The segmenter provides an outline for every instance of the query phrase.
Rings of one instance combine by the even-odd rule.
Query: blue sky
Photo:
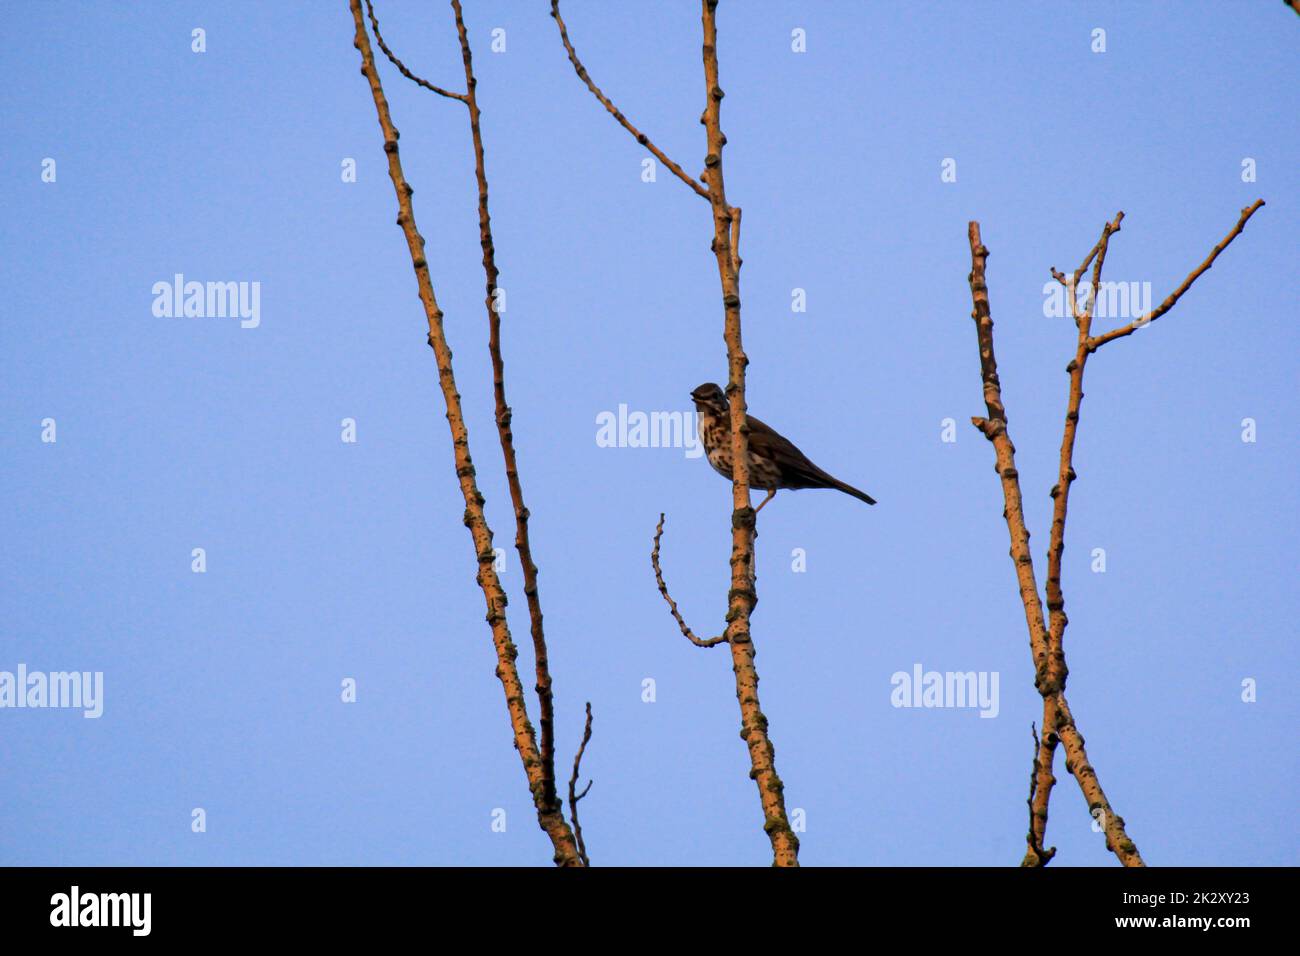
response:
[[[968,284],[967,220],[981,221],[1003,384],[1041,582],[1074,327],[1042,311],[1049,266],[1075,267],[1118,209],[1127,216],[1107,259],[1107,279],[1148,283],[1159,302],[1260,196],[1269,203],[1172,313],[1089,363],[1065,555],[1070,700],[1105,788],[1149,864],[1297,864],[1295,702],[1296,393],[1300,22],[1281,4],[723,4],[719,16],[728,197],[744,209],[742,293],[750,408],[828,470],[880,499],[874,509],[834,492],[783,493],[760,515],[755,645],[787,805],[804,811],[804,864],[1015,864],[1023,853],[1032,722],[1041,719],[990,446],[965,422],[983,409]],[[0,708],[0,864],[545,864],[550,860],[509,734],[421,312],[345,3],[45,4],[0,53],[9,81],[0,92],[1,488],[5,497],[0,555],[0,670],[104,672],[104,713]],[[596,420],[606,410],[690,411],[689,390],[727,374],[708,206],[665,171],[643,183],[644,153],[573,76],[544,3],[469,2],[502,287],[508,385],[550,643],[563,767],[579,741],[583,701],[596,710],[582,819],[595,864],[769,863],[725,649],[698,650],[681,639],[655,587],[647,557],[656,518],[668,513],[662,563],[674,595],[697,632],[721,629],[728,576],[730,487],[684,448],[600,448]],[[383,66],[498,545],[510,549],[512,522],[493,428],[469,130],[460,106],[420,91]],[[569,32],[597,82],[670,155],[695,174],[704,157],[698,4],[566,2]],[[379,0],[384,35],[415,71],[455,88],[463,81],[450,11],[442,5]],[[999,674],[999,714],[891,707],[891,674],[923,669]],[[259,282],[261,322],[154,316],[152,286],[179,273],[193,280]],[[1061,865],[1113,864],[1060,757],[1049,834]],[[517,637],[527,635],[521,576],[511,549],[505,574]],[[790,51],[792,29],[806,30],[807,53]],[[344,678],[357,681],[356,703],[339,701]]]

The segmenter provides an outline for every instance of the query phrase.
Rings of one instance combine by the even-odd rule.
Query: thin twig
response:
[[[662,512],[656,530],[651,557],[652,565],[660,592],[670,607],[670,611],[684,636],[698,647],[712,647],[727,641],[726,633],[707,639],[702,639],[696,636],[686,623],[669,593],[661,571],[659,558],[661,537],[664,525],[665,517]]]
[[[1039,739],[1034,767],[1035,785],[1031,793],[1029,846],[1022,866],[1045,866],[1051,857],[1039,852],[1045,839],[1050,798],[1057,780],[1054,774],[1054,758],[1059,739],[1056,730],[1058,720],[1057,695],[1048,695],[1043,697],[1042,733]]]
[[[434,352],[452,440],[455,468],[465,505],[464,522],[471,533],[478,567],[476,579],[484,594],[497,662],[496,673],[503,687],[514,738],[537,809],[539,824],[552,841],[557,865],[582,865],[576,843],[561,808],[547,799],[543,767],[533,728],[528,718],[525,694],[515,662],[517,654],[506,616],[506,595],[495,570],[491,531],[484,513],[484,498],[477,486],[463,411],[453,372],[451,350],[445,335],[442,312],[437,303],[424,250],[426,244],[417,227],[411,200],[413,190],[405,178],[399,154],[399,132],[393,123],[370,45],[360,0],[348,0],[355,26],[354,45],[361,53],[362,69],[372,93],[399,209],[397,221],[407,242],[428,324],[428,342]]]
[[[525,504],[513,442],[512,411],[507,401],[504,382],[504,364],[501,346],[499,305],[495,297],[500,284],[489,210],[484,146],[480,125],[481,114],[476,95],[477,81],[473,73],[471,49],[459,0],[451,0],[461,48],[468,94],[467,100],[475,161],[482,260],[486,283],[485,303],[489,332],[489,349],[493,374],[495,418],[516,525],[515,545],[520,558],[535,658],[535,687],[539,701],[540,748],[547,803],[556,805],[556,789],[553,691],[537,579],[538,569],[532,558],[528,526],[530,513]]]
[[[1089,351],[1093,352],[1106,343],[1132,334],[1135,330],[1150,324],[1170,310],[1199,277],[1211,267],[1219,255],[1243,230],[1247,222],[1265,203],[1262,197],[1250,206],[1243,209],[1236,224],[1223,240],[1212,249],[1206,260],[1189,274],[1179,287],[1174,290],[1157,308],[1123,327],[1089,339],[1088,344]]]
[[[621,126],[629,132],[640,144],[644,146],[663,164],[702,198],[709,198],[709,192],[660,149],[643,133],[636,128],[591,79],[589,74],[578,58],[576,51],[568,36],[566,26],[559,10],[559,0],[551,0],[551,15],[556,21],[564,47],[577,74],[596,98]]]
[[[365,0],[368,16],[377,41],[381,49],[402,75],[424,88],[444,97],[459,101],[463,103],[469,103],[466,95],[450,91],[437,86],[418,76],[408,69],[401,60],[397,58],[387,45],[380,32],[378,22],[374,12],[371,0]]]
[[[1031,769],[1029,797],[1026,802],[1030,810],[1030,823],[1027,835],[1028,850],[1021,864],[1022,867],[1045,867],[1056,852],[1056,848],[1044,849],[1041,842],[1041,835],[1035,824],[1036,798],[1040,768],[1040,760],[1041,742],[1035,726],[1031,722],[1031,733],[1034,745],[1033,760]]]
[[[590,780],[581,793],[575,793],[579,776],[581,763],[586,747],[592,736],[592,711],[590,702],[587,701],[585,726],[580,746],[574,758],[572,774],[568,785],[570,817],[580,856],[584,866],[590,866],[578,814],[578,804],[589,792],[594,781]]]

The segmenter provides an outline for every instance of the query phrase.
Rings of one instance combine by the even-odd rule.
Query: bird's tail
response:
[[[833,479],[833,485],[836,489],[841,491],[865,502],[870,505],[876,504],[876,500],[865,493],[850,485],[837,479]]]

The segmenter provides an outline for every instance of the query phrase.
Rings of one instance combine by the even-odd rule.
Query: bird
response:
[[[756,510],[755,515],[774,497],[778,489],[828,488],[841,491],[871,505],[876,504],[875,498],[832,476],[810,461],[792,442],[758,419],[747,415],[750,487],[768,492]],[[733,460],[729,402],[722,388],[714,383],[704,383],[690,393],[699,417],[699,435],[710,465],[721,475],[731,481]]]

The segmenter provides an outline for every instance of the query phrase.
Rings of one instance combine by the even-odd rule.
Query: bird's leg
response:
[[[755,515],[776,495],[776,489],[772,489],[768,491],[767,495],[755,511]]]

